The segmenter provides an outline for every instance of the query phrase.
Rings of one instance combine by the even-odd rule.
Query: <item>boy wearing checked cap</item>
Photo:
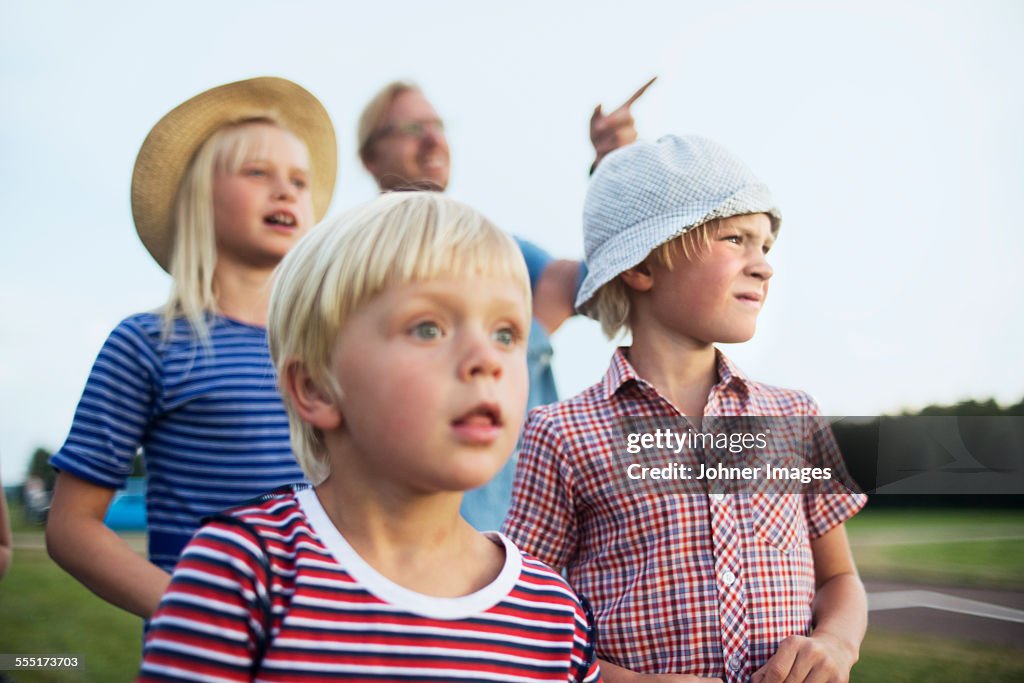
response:
[[[847,681],[866,628],[866,599],[848,545],[843,523],[866,503],[863,494],[771,494],[707,492],[655,494],[624,490],[621,427],[625,419],[667,417],[699,426],[710,416],[816,416],[820,409],[807,394],[750,381],[714,344],[750,340],[773,273],[766,257],[779,231],[780,215],[767,188],[742,163],[716,143],[703,138],[667,136],[654,143],[637,143],[609,155],[593,178],[583,211],[587,274],[576,301],[577,309],[599,321],[609,338],[626,329],[632,335],[631,346],[616,350],[604,379],[575,397],[533,410],[526,426],[505,533],[524,549],[565,573],[573,587],[593,603],[601,637],[597,649],[607,681]],[[831,434],[819,446],[818,458],[842,463]]]

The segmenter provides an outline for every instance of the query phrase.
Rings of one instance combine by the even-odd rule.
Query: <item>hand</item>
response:
[[[600,163],[604,156],[618,148],[631,143],[638,138],[630,108],[633,103],[653,84],[657,77],[654,77],[637,90],[625,103],[609,114],[605,115],[600,104],[595,108],[590,121],[590,133],[591,141],[596,153],[594,168]]]
[[[764,666],[757,670],[751,677],[751,683],[774,683],[806,681],[816,683],[847,683],[856,657],[852,656],[840,640],[828,635],[817,635],[812,637],[790,636],[783,640],[777,651]]]

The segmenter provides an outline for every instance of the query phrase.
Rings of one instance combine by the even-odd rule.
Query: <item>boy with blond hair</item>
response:
[[[724,148],[704,138],[667,136],[654,143],[638,143],[609,155],[595,174],[584,207],[584,232],[588,273],[577,299],[577,309],[598,320],[610,338],[624,328],[632,333],[631,347],[618,349],[603,380],[573,398],[532,411],[524,434],[506,533],[520,545],[566,575],[571,585],[593,603],[601,635],[598,651],[606,681],[847,681],[866,627],[866,602],[842,526],[865,502],[862,494],[754,493],[753,488],[724,490],[707,483],[696,493],[624,487],[622,424],[633,419],[677,419],[681,429],[698,429],[724,416],[816,416],[819,408],[807,394],[750,381],[714,344],[750,340],[774,271],[765,258],[777,234],[781,217],[765,185]],[[816,458],[842,468],[831,432],[817,443]]]
[[[487,481],[503,466],[515,444],[526,401],[525,341],[530,322],[530,287],[525,265],[514,242],[472,209],[435,193],[412,192],[388,194],[314,230],[282,262],[272,294],[269,325],[270,348],[289,417],[293,447],[312,488],[281,491],[208,522],[187,546],[148,632],[140,680],[466,680],[599,681],[589,613],[562,578],[497,533],[481,535],[458,515],[463,492]]]

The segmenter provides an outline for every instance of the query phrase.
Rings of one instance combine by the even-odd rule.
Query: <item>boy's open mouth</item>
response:
[[[501,414],[500,408],[496,404],[486,403],[482,403],[463,415],[455,419],[452,423],[456,426],[470,426],[497,427],[502,425]]]

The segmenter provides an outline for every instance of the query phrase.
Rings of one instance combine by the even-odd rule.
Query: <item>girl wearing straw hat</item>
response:
[[[94,592],[114,604],[147,619],[155,610],[178,556],[203,517],[274,488],[304,478],[290,450],[287,417],[276,389],[265,333],[272,270],[294,243],[326,213],[336,180],[336,141],[328,113],[316,98],[300,86],[281,78],[257,78],[212,88],[178,106],[159,121],[144,141],[135,165],[131,190],[134,224],[145,247],[174,280],[170,299],[161,310],[129,316],[114,329],[100,352],[87,381],[68,438],[51,462],[59,471],[47,528],[47,547],[54,560]],[[141,448],[147,471],[148,562],[138,555],[103,522],[115,490],[123,485]]]

